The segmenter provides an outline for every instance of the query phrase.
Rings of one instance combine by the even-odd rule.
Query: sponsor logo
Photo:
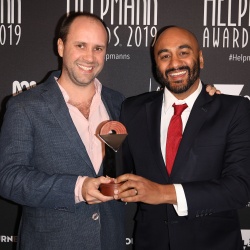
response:
[[[36,86],[36,82],[35,81],[27,82],[29,81],[24,81],[18,82],[20,81],[14,81],[12,85],[12,95],[14,95],[14,96],[24,91],[25,90],[27,90],[35,86]]]
[[[240,95],[241,92],[244,86],[245,85],[241,85],[239,84],[240,85],[228,84],[214,84],[215,88],[221,91],[221,93],[231,95],[238,95],[236,96]]]
[[[133,245],[133,238],[126,238],[126,245]]]
[[[3,243],[16,243],[17,242],[17,238],[19,237],[15,236],[12,236],[0,235],[0,242]]]
[[[245,85],[238,84],[240,85],[228,84],[214,84],[215,88],[221,91],[222,94],[225,94],[238,96],[240,95],[242,90],[244,86]],[[246,95],[244,95],[244,97],[249,99],[250,101],[250,96]]]

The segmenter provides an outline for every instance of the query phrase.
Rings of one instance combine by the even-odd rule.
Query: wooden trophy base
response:
[[[100,185],[100,191],[103,195],[108,196],[112,196],[113,198],[114,194],[114,190],[116,189],[124,183],[116,183],[112,182],[110,183],[104,183]]]

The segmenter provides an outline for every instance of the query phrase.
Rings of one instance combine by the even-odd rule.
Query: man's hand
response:
[[[156,183],[142,177],[136,175],[130,174],[125,174],[118,177],[115,181],[116,183],[125,182],[119,188],[114,191],[114,199],[120,199],[125,202],[143,202],[149,204],[164,204],[162,203],[177,204],[175,189],[173,185],[164,185]]]
[[[115,199],[112,197],[105,196],[100,193],[99,188],[100,184],[105,183],[110,183],[112,179],[111,178],[107,178],[103,176],[101,177],[95,178],[87,177],[84,181],[82,187],[82,195],[85,201],[89,204],[95,204],[108,201]]]
[[[206,91],[210,94],[208,95],[213,96],[215,94],[221,94],[221,91],[216,89],[214,86],[210,85],[206,85]]]

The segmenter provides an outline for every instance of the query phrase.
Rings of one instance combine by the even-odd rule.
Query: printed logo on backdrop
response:
[[[128,246],[129,245],[133,245],[133,238],[126,238],[126,245]]]
[[[243,248],[244,250],[248,250],[248,249],[250,250],[250,230],[241,230],[241,232],[243,243]]]
[[[203,24],[204,28],[203,37],[203,47],[212,47],[235,48],[244,48],[248,45],[249,41],[249,29],[243,28],[242,25],[245,27],[250,25],[250,1],[244,0],[222,0],[204,0],[204,13]],[[233,12],[238,14],[233,17]]]
[[[240,95],[242,90],[244,86],[245,85],[237,84],[239,85],[231,84],[214,84],[214,87],[219,90],[221,91],[221,93],[229,95],[236,95],[236,96]],[[249,99],[250,101],[250,97],[249,95],[245,95],[244,97]],[[250,207],[250,203],[248,203],[248,207]]]
[[[250,1],[246,0],[204,0],[204,11],[203,24],[204,28],[203,35],[203,48],[221,48],[242,49],[246,48],[249,44],[250,18]],[[234,61],[243,63],[250,62],[250,54],[249,50],[246,50],[246,54],[232,53],[228,54],[228,59],[230,62]]]
[[[102,0],[98,1],[90,0],[66,0],[66,12],[68,13],[72,11],[78,12],[87,11],[96,14],[106,22],[110,36],[109,46],[130,48],[131,47],[148,47],[153,38],[155,37],[157,32],[158,10],[158,0],[133,0],[129,1],[117,0]],[[122,59],[129,60],[132,56],[129,54],[106,54],[106,60],[118,60]]]
[[[0,235],[0,243],[16,243],[18,238],[18,236],[14,236]]]
[[[36,82],[35,81],[27,82],[29,81],[24,81],[18,82],[20,81],[14,81],[12,85],[12,95],[14,96],[24,91],[36,86]]]
[[[20,43],[21,35],[21,0],[0,0],[0,45],[17,45]]]

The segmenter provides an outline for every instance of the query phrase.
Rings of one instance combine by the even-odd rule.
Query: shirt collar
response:
[[[56,77],[55,76],[55,81],[56,81],[61,91],[66,103],[68,103],[69,99],[69,97],[65,89],[61,86],[57,80],[59,79]],[[100,82],[96,77],[94,80],[95,90],[96,88],[96,94],[101,95],[102,85]]]
[[[166,113],[169,108],[171,108],[174,103],[178,104],[182,104],[186,103],[188,106],[187,110],[188,109],[191,110],[193,106],[195,101],[200,93],[202,89],[202,86],[201,81],[199,81],[198,88],[189,96],[186,99],[182,100],[178,100],[165,86],[164,91],[164,95],[163,102],[164,112]]]

